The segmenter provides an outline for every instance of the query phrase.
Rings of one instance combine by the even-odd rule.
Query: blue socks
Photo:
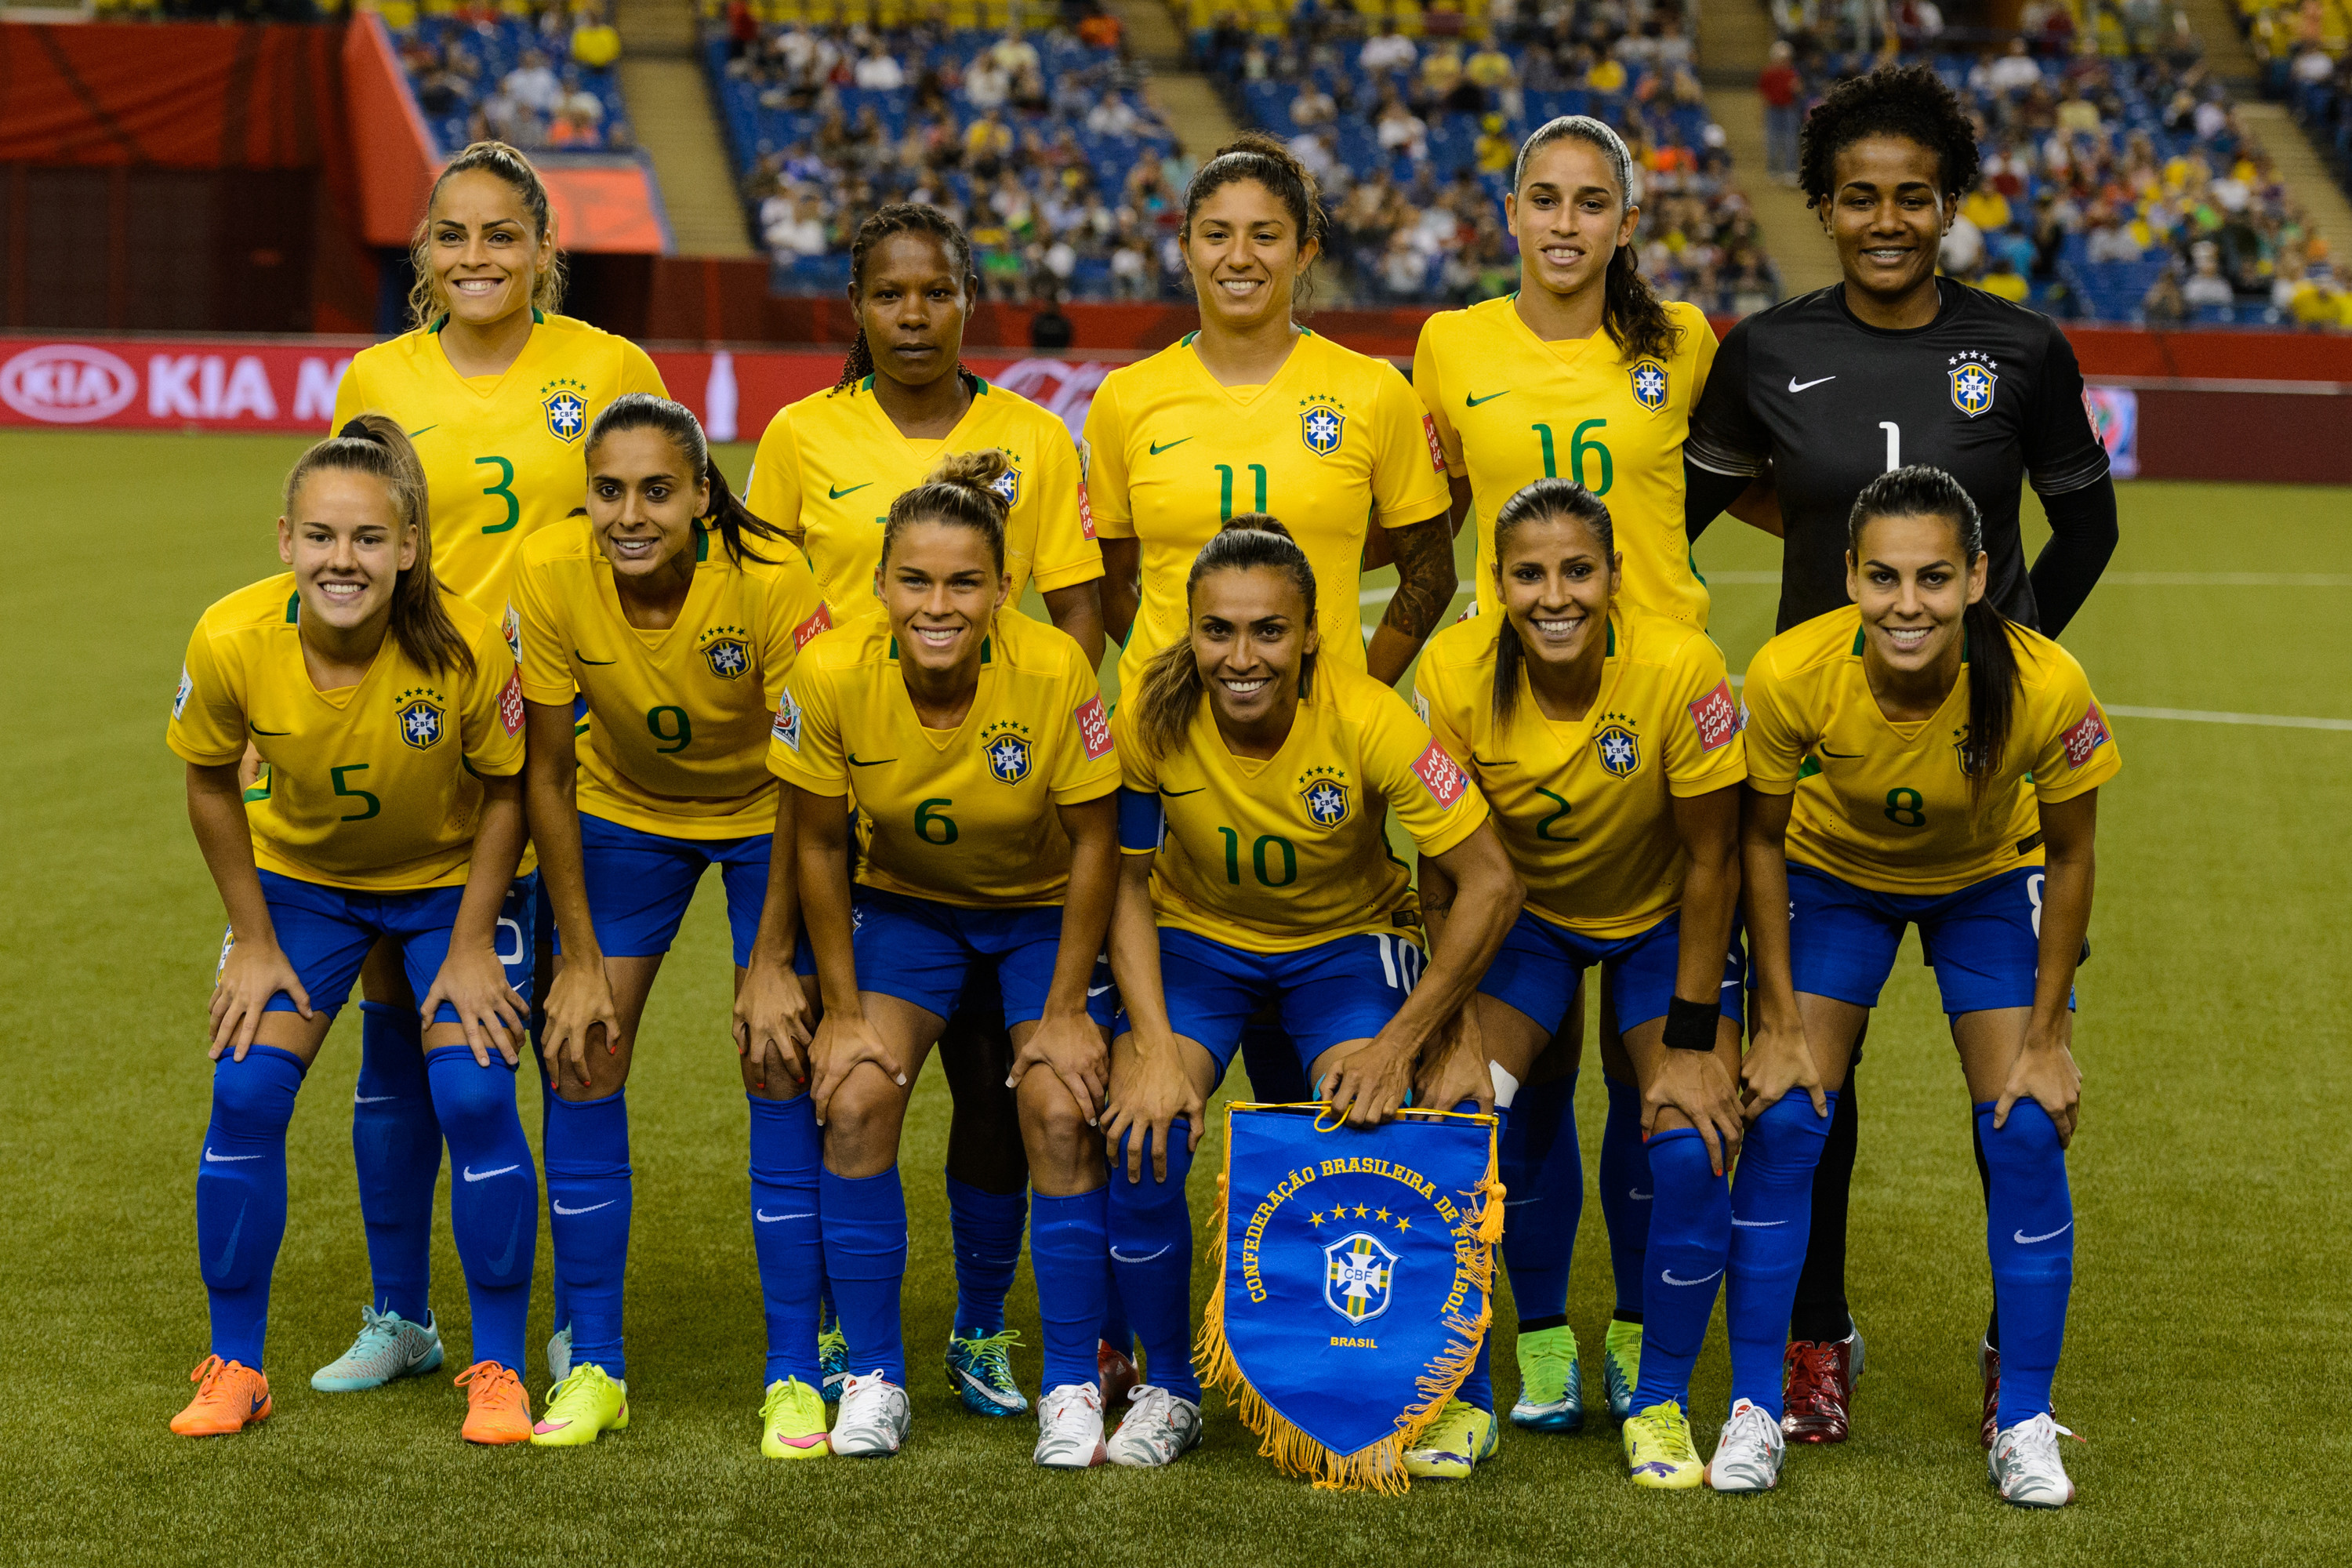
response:
[[[2027,1098],[2012,1105],[2005,1128],[1994,1129],[1992,1102],[1976,1106],[1977,1125],[1990,1173],[1988,1245],[2002,1342],[1997,1425],[2003,1429],[2051,1409],[2051,1384],[2059,1361],[2072,1278],[2075,1231],[2063,1151],[2054,1124],[2038,1103]]]
[[[1685,1127],[1659,1131],[1648,1142],[1648,1164],[1654,1185],[1642,1283],[1643,1333],[1638,1379],[1631,1405],[1635,1412],[1672,1401],[1688,1412],[1690,1379],[1727,1264],[1731,1234],[1732,1207],[1728,1183],[1712,1171],[1706,1148],[1697,1131]]]
[[[1642,1096],[1637,1087],[1605,1078],[1608,1107],[1598,1171],[1600,1195],[1611,1250],[1617,1313],[1628,1321],[1640,1321],[1645,1292],[1644,1253],[1649,1237],[1654,1203],[1650,1152],[1642,1140]]]
[[[196,1189],[196,1226],[200,1271],[209,1300],[212,1353],[257,1370],[262,1369],[271,1273],[285,1231],[287,1210],[286,1131],[305,1069],[297,1057],[278,1047],[255,1045],[241,1064],[226,1055],[215,1063],[211,1116],[202,1150]]]
[[[573,1102],[551,1095],[546,1112],[546,1176],[556,1270],[572,1332],[572,1365],[594,1364],[617,1380],[626,1376],[623,1333],[624,1285],[632,1199],[625,1089],[598,1100]]]
[[[807,1094],[784,1101],[747,1094],[750,1110],[750,1179],[754,1245],[765,1316],[768,1350],[762,1384],[791,1377],[817,1387],[822,1384],[816,1342],[824,1263],[818,1218],[821,1137]]]
[[[371,1269],[373,1308],[420,1324],[428,1322],[432,1212],[441,1162],[442,1138],[427,1084],[419,1014],[409,1006],[362,1001],[361,1065],[355,1091],[352,1139]]]
[[[1097,1382],[1096,1349],[1104,1319],[1108,1280],[1107,1268],[1108,1191],[1104,1187],[1084,1194],[1059,1196],[1036,1194],[1031,1227],[1031,1247],[1044,1338],[1043,1389]]]
[[[950,1174],[945,1176],[958,1293],[954,1332],[968,1337],[996,1334],[1003,1330],[1003,1305],[1017,1268],[1029,1197],[1026,1188],[1004,1194],[987,1193]]]
[[[1812,1209],[1814,1174],[1834,1120],[1838,1096],[1831,1093],[1829,1116],[1816,1117],[1807,1094],[1792,1090],[1764,1110],[1750,1126],[1745,1137],[1731,1193],[1730,1269],[1727,1310],[1733,1405],[1745,1397],[1777,1421],[1783,1415],[1783,1364],[1790,1314],[1806,1257]]]
[[[1191,1163],[1189,1119],[1180,1118],[1171,1124],[1166,1156],[1166,1182],[1154,1180],[1148,1134],[1134,1134],[1144,1142],[1140,1182],[1128,1180],[1124,1145],[1114,1152],[1108,1206],[1110,1255],[1120,1297],[1142,1343],[1148,1381],[1197,1405],[1202,1392],[1192,1366],[1190,1309],[1193,1231],[1185,1191]]]
[[[451,1201],[453,1236],[467,1278],[471,1314],[471,1355],[474,1362],[494,1362],[519,1373],[523,1370],[530,1288],[538,1237],[538,1173],[516,1110],[515,1070],[495,1058],[488,1067],[478,1066],[466,1046],[436,1048],[424,1061],[435,1118],[447,1140],[454,1167]]]
[[[824,1262],[847,1347],[849,1374],[863,1377],[877,1372],[901,1389],[908,1385],[900,1317],[900,1295],[908,1252],[907,1213],[899,1170],[895,1166],[867,1178],[847,1178],[821,1168],[818,1184]]]
[[[1519,1321],[1564,1317],[1573,1249],[1583,1204],[1583,1175],[1573,1110],[1576,1074],[1562,1079],[1518,1088],[1499,1131],[1499,1174],[1506,1187],[1506,1223],[1501,1246]]]

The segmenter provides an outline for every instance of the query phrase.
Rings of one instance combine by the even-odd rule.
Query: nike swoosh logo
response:
[[[1522,1206],[1530,1204],[1540,1202],[1540,1198],[1532,1197],[1515,1200],[1506,1200],[1504,1205],[1505,1208]]]
[[[242,1205],[231,1232],[220,1254],[214,1263],[214,1273],[226,1276],[234,1258],[249,1203],[249,1199],[247,1204]]]
[[[486,1171],[481,1173],[475,1173],[468,1167],[464,1168],[462,1173],[464,1180],[469,1184],[520,1170],[520,1164],[510,1164],[507,1166]]]
[[[204,1150],[204,1159],[205,1163],[237,1163],[263,1158],[260,1154],[243,1156],[219,1156],[207,1147]]]
[[[873,481],[868,481],[843,489],[828,488],[828,499],[836,500],[865,488],[868,488]]]
[[[1152,443],[1149,447],[1150,455],[1156,456],[1189,441],[1192,437],[1184,437],[1166,444]]]
[[[852,767],[867,767],[883,764],[896,761],[898,759],[886,759],[864,760],[858,759],[852,753],[846,758]]]
[[[354,1094],[354,1104],[361,1105],[389,1101],[399,1098],[388,1095],[372,1097]]]
[[[408,438],[414,439],[431,430],[438,427],[437,424],[425,426],[415,431],[406,432]]]
[[[777,1223],[786,1220],[806,1217],[814,1217],[814,1211],[804,1211],[796,1213],[770,1215],[755,1207],[755,1221],[759,1223]]]
[[[489,1273],[495,1277],[503,1277],[509,1271],[515,1259],[521,1229],[521,1221],[527,1209],[527,1205],[518,1204],[510,1226],[509,1237],[503,1251],[496,1258],[489,1260]]]
[[[1838,760],[1856,760],[1862,757],[1864,753],[1838,753],[1824,747],[1817,748],[1819,754]]]
[[[2074,1222],[2070,1222],[2045,1235],[2028,1237],[2021,1228],[2013,1232],[2013,1240],[2019,1244],[2032,1244],[2051,1239],[2071,1228]]]
[[[1089,987],[1087,994],[1090,998],[1106,993],[1113,988],[1109,985],[1099,987]]]
[[[1010,1409],[1012,1396],[1002,1391],[992,1387],[968,1372],[959,1369],[958,1375],[965,1384],[992,1403]]]
[[[583,665],[604,666],[614,664],[617,660],[599,660],[591,658],[575,648],[574,657]]]
[[[272,731],[248,724],[249,731],[256,735],[277,737],[282,737],[291,732],[288,731]]]
[[[1163,788],[1159,792],[1161,795],[1171,798],[1182,796],[1196,793],[1201,793],[1206,786],[1196,786],[1192,789],[1181,791],[1170,790]]]
[[[551,1200],[551,1205],[554,1214],[566,1216],[583,1215],[613,1205],[618,1200],[608,1200],[604,1203],[581,1208],[572,1209],[565,1208],[558,1200]]]
[[[1507,395],[1511,389],[1505,390],[1481,397],[1465,395],[1465,407],[1474,408],[1487,401],[1491,401],[1503,395]]]
[[[1672,1274],[1671,1269],[1661,1269],[1661,1279],[1669,1285],[1687,1287],[1703,1285],[1713,1281],[1724,1272],[1721,1268],[1708,1275],[1696,1279],[1679,1279]]]
[[[1150,1261],[1166,1254],[1171,1248],[1165,1245],[1150,1254],[1140,1257],[1129,1257],[1115,1247],[1109,1248],[1109,1255],[1114,1260],[1126,1263],[1138,1264]]]
[[[1643,1193],[1636,1189],[1629,1189],[1629,1197],[1635,1201],[1651,1201],[1653,1194],[1648,1193]]]
[[[1791,394],[1796,394],[1813,386],[1822,384],[1830,380],[1838,379],[1834,374],[1800,384],[1792,375],[1788,384],[1788,391]]]
[[[1735,1227],[1748,1228],[1769,1228],[1786,1225],[1788,1221],[1757,1222],[1741,1220],[1735,1216],[1732,1223]]]

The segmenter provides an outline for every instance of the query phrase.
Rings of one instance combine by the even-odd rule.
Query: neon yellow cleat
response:
[[[1521,1377],[1521,1393],[1509,1415],[1513,1424],[1528,1430],[1548,1433],[1573,1433],[1581,1427],[1583,1417],[1579,1349],[1573,1330],[1564,1325],[1518,1335],[1516,1352]]]
[[[1496,1422],[1492,1415],[1454,1398],[1423,1433],[1417,1446],[1403,1453],[1403,1468],[1410,1476],[1423,1479],[1467,1479],[1476,1465],[1492,1458],[1497,1450]]]
[[[534,1446],[557,1447],[583,1446],[592,1443],[604,1431],[625,1429],[628,1423],[625,1383],[611,1378],[602,1368],[591,1363],[577,1364],[567,1377],[549,1390],[542,1415],[535,1425],[530,1440]]]
[[[1706,1468],[1696,1454],[1686,1418],[1680,1406],[1671,1401],[1657,1404],[1629,1416],[1621,1432],[1630,1476],[1636,1486],[1660,1489],[1689,1489],[1703,1486]]]
[[[1622,1423],[1632,1413],[1632,1400],[1639,1380],[1639,1366],[1643,1338],[1643,1325],[1612,1319],[1604,1335],[1604,1373],[1611,1419]]]
[[[821,1391],[797,1379],[788,1378],[769,1384],[762,1405],[761,1451],[763,1457],[778,1459],[809,1459],[829,1456],[829,1418]]]

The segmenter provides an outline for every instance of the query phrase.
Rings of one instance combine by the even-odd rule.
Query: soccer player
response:
[[[1527,1077],[1589,966],[1600,963],[1611,978],[1606,1034],[1622,1039],[1640,1084],[1635,1135],[1647,1140],[1646,1264],[1632,1281],[1644,1334],[1622,1437],[1633,1480],[1644,1487],[1696,1488],[1704,1475],[1687,1427],[1690,1376],[1733,1241],[1733,1210],[1727,1180],[1744,1126],[1734,1087],[1739,1065],[1741,973],[1732,932],[1738,900],[1738,786],[1746,774],[1738,711],[1721,652],[1698,628],[1618,597],[1623,570],[1609,509],[1587,489],[1555,477],[1538,479],[1497,507],[1492,522],[1496,612],[1457,622],[1431,641],[1415,680],[1438,743],[1465,759],[1528,899],[1478,986],[1470,1027],[1443,1062],[1423,1066],[1421,1100],[1448,1106],[1468,1098],[1505,1117],[1505,1147]],[[1459,902],[1441,866],[1422,862],[1422,910],[1438,941]]]
[[[836,1455],[880,1458],[898,1451],[910,1429],[899,1308],[907,1249],[907,1209],[896,1159],[907,1105],[921,1065],[978,966],[993,965],[1015,1054],[1009,1072],[1035,1192],[1032,1249],[1045,1339],[1037,1465],[1089,1468],[1105,1458],[1097,1353],[1108,1281],[1105,1160],[1097,1119],[1108,1077],[1108,984],[1092,984],[1117,886],[1116,760],[1092,660],[1071,636],[1005,609],[1012,584],[1005,544],[1007,456],[993,450],[950,455],[928,481],[892,499],[883,526],[879,568],[883,615],[861,616],[811,648],[781,697],[769,763],[793,789],[803,889],[824,1005],[811,1057],[824,1150],[816,1208],[850,1370],[830,1440]],[[855,890],[848,868],[846,797],[855,795],[857,832]]]
[[[1306,551],[1272,518],[1243,513],[1209,539],[1190,570],[1182,636],[1154,653],[1114,720],[1122,777],[1119,838],[1124,856],[1110,947],[1122,1000],[1104,1135],[1115,1155],[1110,1204],[1111,1258],[1122,1297],[1144,1342],[1148,1372],[1109,1447],[1114,1462],[1166,1466],[1199,1441],[1201,1390],[1191,1362],[1192,1227],[1184,1190],[1204,1110],[1253,1014],[1272,1003],[1317,1098],[1360,1127],[1383,1121],[1406,1101],[1415,1063],[1457,1014],[1516,916],[1522,895],[1475,788],[1400,697],[1346,659],[1325,656],[1316,576]],[[1404,1463],[1414,1475],[1463,1478],[1496,1447],[1491,1385],[1482,1361]],[[1383,824],[1391,813],[1460,895],[1423,967],[1418,910],[1405,868],[1388,852]]]
[[[599,410],[625,392],[665,392],[652,361],[632,342],[558,313],[564,275],[548,191],[527,157],[507,144],[488,141],[467,147],[436,178],[412,244],[411,331],[356,354],[337,389],[336,426],[364,408],[389,411],[411,435],[430,484],[435,566],[442,584],[515,635],[508,585],[523,542],[583,502],[581,441]],[[418,1064],[417,1012],[389,944],[383,944],[362,968],[362,1064],[352,1138],[373,1288],[353,1345],[311,1378],[320,1391],[354,1392],[439,1366],[443,1358],[429,1302],[431,1210],[443,1144]],[[568,1318],[559,1280],[549,1372],[559,1382],[568,1369]],[[545,942],[553,923],[542,902],[531,929]]]
[[[1034,580],[1051,618],[1098,667],[1104,649],[1100,584],[1104,568],[1088,518],[1082,466],[1066,424],[1043,407],[966,372],[959,361],[963,332],[981,289],[968,237],[936,207],[894,203],[867,216],[852,242],[850,299],[859,329],[836,386],[781,409],[761,439],[746,494],[751,507],[802,542],[838,621],[879,614],[877,574],[884,518],[894,498],[921,484],[943,455],[997,449],[1007,458],[996,481],[1010,506],[1004,531],[1010,607]],[[1003,1308],[1019,1258],[1029,1183],[1014,1098],[1003,1087],[1012,1058],[990,963],[975,967],[973,994],[950,1010],[942,1058],[954,1102],[945,1176],[958,1276],[956,1322],[945,1351],[948,1378],[969,1411],[1012,1416],[1029,1408],[1010,1365]],[[1131,1364],[1106,1341],[1103,1377],[1131,1386]],[[828,1394],[839,1392],[838,1336],[828,1332]],[[1130,1338],[1114,1324],[1110,1342]]]
[[[1916,923],[1936,973],[1989,1170],[1987,1236],[2005,1357],[1988,1466],[2003,1499],[2053,1508],[2073,1500],[2049,1407],[2073,1270],[2074,1230],[2063,1151],[2075,1125],[2080,1078],[2070,1052],[2073,981],[2092,909],[2096,791],[2121,765],[2106,722],[2078,663],[2055,643],[2009,620],[1993,603],[1981,514],[1959,480],[1935,468],[1907,466],[1873,480],[1855,501],[1849,528],[1849,605],[1777,636],[1757,653],[1745,683],[1749,774],[1741,830],[1747,920],[1758,988],[1751,1047],[1742,1070],[1752,1118],[1731,1199],[1737,1215],[1727,1319],[1735,1409],[1708,1472],[1718,1488],[1769,1487],[1780,1466],[1779,1367],[1810,1215],[1809,1186],[1827,1126],[1802,1097],[1835,1096],[1906,925]]]
[[[2116,502],[2105,453],[2085,415],[2078,362],[2062,331],[2046,317],[1935,274],[1939,244],[1979,169],[1977,136],[1967,110],[1927,66],[1886,67],[1838,85],[1805,123],[1801,160],[1802,186],[1838,256],[1843,281],[1743,320],[1727,337],[1690,426],[1687,525],[1692,537],[1759,476],[1774,487],[1785,541],[1778,630],[1845,606],[1848,516],[1857,495],[1877,474],[1916,463],[1950,472],[1983,508],[1990,600],[2010,621],[2056,637],[2084,602],[2117,541]],[[1850,1078],[1816,1183],[1812,1247],[1796,1300],[1788,1370],[1789,1435],[1811,1442],[1845,1437],[1863,1346],[1843,1288],[1847,1201],[1855,1149],[1856,1105]],[[2019,492],[2027,479],[2040,497],[2053,535],[2029,569],[2019,531]],[[1999,1398],[1998,1312],[1982,1348],[1987,1423]]]
[[[796,550],[732,498],[691,412],[666,398],[630,393],[605,407],[586,437],[586,513],[542,531],[525,545],[513,582],[524,650],[521,692],[530,721],[526,805],[562,945],[541,1041],[551,1097],[544,1136],[551,1237],[569,1312],[571,1367],[549,1392],[533,1443],[578,1447],[628,1423],[622,1300],[633,1195],[625,1089],[647,996],[703,871],[716,864],[726,890],[735,968],[734,1032],[748,1102],[752,1232],[768,1331],[760,1451],[777,1459],[823,1457],[826,1426],[816,1348],[822,1266],[814,1217],[816,1130],[803,1087],[814,1017],[793,960],[798,917],[792,854],[772,854],[772,835],[791,836],[791,816],[763,762],[767,731],[797,650],[830,625],[815,580]],[[573,691],[586,700],[588,750],[578,753]]]
[[[527,1441],[532,1417],[520,1373],[538,1223],[536,1172],[515,1107],[514,1073],[527,1025],[532,906],[529,884],[510,892],[522,845],[520,689],[499,624],[436,582],[424,472],[395,420],[368,414],[307,450],[288,477],[278,547],[290,571],[240,590],[208,608],[191,640],[167,735],[186,764],[190,822],[230,917],[211,1006],[212,1108],[196,1182],[198,1260],[211,1305],[211,1352],[192,1376],[199,1392],[170,1425],[183,1436],[233,1434],[272,1412],[263,1355],[271,1276],[288,1216],[286,1134],[298,1090],[369,950],[388,940],[423,1016],[417,1067],[463,1179],[452,1184],[452,1229],[467,1279],[475,1362],[456,1380],[469,1391],[464,1437],[484,1445]],[[243,791],[239,770],[248,742],[260,747],[268,782]]]

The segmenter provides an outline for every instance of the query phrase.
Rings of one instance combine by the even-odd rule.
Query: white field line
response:
[[[2104,710],[2112,717],[2342,731],[2352,731],[2352,720],[2286,715],[2270,715],[2105,704]],[[1744,685],[1744,676],[1735,672],[1729,676],[1730,684],[1736,688]]]
[[[2198,586],[2352,588],[2352,574],[2183,573],[2125,571],[2105,573],[2098,579],[2098,586]],[[1759,571],[1727,571],[1702,574],[1708,585],[1778,585],[1781,580],[1780,573]]]

